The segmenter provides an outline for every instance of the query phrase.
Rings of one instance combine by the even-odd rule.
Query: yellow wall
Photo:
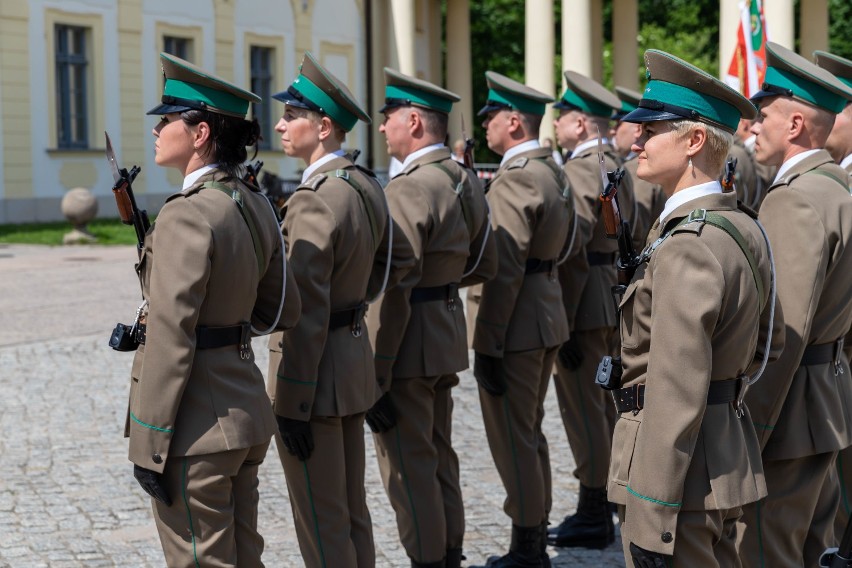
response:
[[[32,196],[31,171],[31,148],[32,144],[30,118],[32,112],[29,94],[31,80],[28,53],[28,2],[4,2],[0,3],[0,97],[2,97],[2,124],[4,173],[2,182],[5,198],[16,198]]]

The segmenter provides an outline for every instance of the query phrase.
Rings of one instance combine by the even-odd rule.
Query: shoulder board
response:
[[[524,168],[530,160],[526,157],[519,157],[514,160],[507,166],[506,170],[513,169]]]
[[[326,180],[328,176],[324,173],[320,173],[310,178],[296,188],[296,191],[303,190],[307,190],[316,191],[322,183]]]
[[[354,164],[357,169],[366,175],[372,178],[377,178],[376,174],[371,170],[365,167],[358,164]]]

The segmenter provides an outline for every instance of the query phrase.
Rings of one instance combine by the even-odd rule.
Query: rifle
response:
[[[467,137],[465,129],[464,118],[462,114],[461,119],[461,131],[465,146],[463,153],[463,162],[464,166],[472,170],[475,170],[474,154],[473,153],[475,142],[473,138]]]
[[[134,165],[129,172],[124,168],[119,168],[109,135],[105,131],[106,145],[106,155],[112,171],[114,180],[113,191],[121,221],[126,225],[133,225],[137,236],[137,252],[141,259],[145,236],[151,225],[146,211],[138,208],[132,189],[132,183],[141,170],[138,166]]]
[[[599,197],[603,204],[602,211],[606,236],[611,239],[618,239],[619,257],[617,262],[618,280],[618,285],[612,288],[613,296],[617,306],[621,296],[630,282],[636,269],[640,263],[640,258],[634,249],[629,222],[621,216],[617,194],[619,185],[625,174],[625,170],[619,166],[613,173],[606,170],[601,138],[598,137],[598,157],[600,168],[603,188]]]
[[[264,164],[264,162],[260,160],[256,160],[253,165],[250,163],[245,165],[246,172],[243,177],[243,181],[255,187],[260,187],[258,178],[261,170]]]
[[[737,157],[729,157],[726,162],[724,175],[720,181],[724,192],[728,192],[735,189],[735,175],[737,163]]]

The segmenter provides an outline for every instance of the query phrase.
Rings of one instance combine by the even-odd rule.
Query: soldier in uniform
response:
[[[445,144],[449,112],[460,97],[435,85],[385,67],[386,94],[380,131],[385,134],[389,154],[402,162],[402,170],[385,188],[390,210],[402,234],[412,247],[415,265],[396,287],[386,293],[368,312],[369,329],[375,353],[376,377],[384,394],[365,417],[373,432],[382,480],[396,515],[400,538],[414,568],[460,568],[464,533],[464,512],[459,481],[459,463],[451,443],[453,398],[450,390],[460,382],[456,373],[468,367],[467,331],[458,288],[490,279],[498,266],[483,188],[475,173],[454,160]]]
[[[283,233],[302,300],[302,316],[297,327],[270,341],[270,380],[275,382],[273,403],[283,443],[278,449],[284,468],[301,551],[307,567],[371,567],[376,563],[370,516],[366,505],[364,427],[365,414],[381,395],[373,363],[373,354],[363,318],[368,300],[380,293],[384,281],[391,287],[413,260],[403,238],[394,238],[392,257],[388,236],[389,213],[381,186],[369,173],[358,169],[340,148],[346,134],[359,120],[371,122],[344,84],[306,53],[297,78],[287,90],[273,96],[286,104],[284,114],[276,125],[285,153],[306,162],[301,184],[283,208]]]
[[[663,210],[666,198],[659,184],[654,184],[641,179],[636,176],[636,170],[638,165],[637,154],[632,151],[632,146],[641,134],[641,124],[623,121],[624,116],[636,109],[642,94],[616,85],[615,90],[621,102],[621,106],[611,117],[616,122],[610,133],[610,140],[617,155],[623,160],[622,165],[633,183],[635,206],[634,222],[631,228],[634,245],[639,247],[644,242],[653,222]]]
[[[746,196],[749,200],[742,202],[755,211],[759,211],[760,206],[767,193],[767,189],[774,179],[777,171],[777,167],[759,163],[755,158],[754,153],[754,146],[756,138],[751,132],[753,120],[741,118],[735,136],[735,145],[740,140],[749,157],[749,161],[754,169],[754,189],[747,195],[740,196],[741,189],[737,188],[738,196],[741,200]],[[739,163],[737,167],[739,171]]]
[[[825,144],[825,148],[839,166],[852,176],[852,102],[847,102],[844,108],[837,116],[830,134]],[[836,464],[840,485],[840,502],[835,522],[835,540],[839,542],[852,513],[852,445],[839,452]],[[852,88],[852,61],[823,51],[814,52],[816,64],[830,72],[841,82]],[[843,349],[848,361],[852,358],[852,330],[845,336]]]
[[[658,50],[644,53],[649,82],[637,109],[623,119],[642,123],[643,131],[633,148],[638,154],[638,177],[660,184],[669,200],[651,229],[641,261],[620,303],[623,388],[611,391],[619,417],[615,428],[608,497],[618,504],[622,541],[628,566],[649,567],[738,566],[733,529],[743,506],[765,495],[757,437],[746,408],[739,397],[751,372],[760,367],[765,357],[776,356],[781,347],[776,339],[770,347],[764,339],[771,326],[771,260],[766,240],[754,219],[738,209],[734,193],[723,193],[718,176],[740,116],[753,117],[755,110],[751,103],[724,83],[684,61]]]
[[[543,403],[558,346],[570,336],[557,277],[558,263],[574,252],[571,242],[575,221],[573,195],[563,172],[554,162],[549,149],[541,147],[538,141],[541,122],[549,96],[492,71],[485,73],[489,89],[487,104],[482,110],[489,148],[503,158],[487,191],[498,254],[498,270],[495,279],[483,284],[479,306],[469,293],[468,315],[475,318],[474,343],[474,375],[479,385],[480,400],[489,447],[507,494],[504,510],[513,522],[510,551],[503,557],[490,559],[488,565],[495,568],[519,566],[550,567],[545,538],[548,515],[551,507],[551,478],[547,442],[541,427],[544,413]]]
[[[833,526],[839,500],[838,478],[832,471],[838,452],[852,443],[852,391],[847,360],[841,355],[842,339],[852,324],[852,204],[849,194],[849,176],[823,148],[838,114],[852,98],[852,90],[825,70],[789,50],[771,42],[766,47],[768,65],[763,88],[751,99],[759,105],[759,117],[751,129],[756,136],[755,154],[758,161],[780,167],[758,214],[772,243],[777,270],[778,300],[786,325],[785,349],[778,361],[768,366],[759,384],[749,390],[746,399],[760,438],[768,498],[746,508],[738,535],[743,566],[815,566],[822,551],[835,542]]]
[[[735,133],[727,159],[736,158],[736,168],[733,180],[737,198],[743,204],[756,211],[760,202],[761,183],[758,176],[752,154],[748,152],[742,139]],[[724,179],[726,172],[724,164],[719,179]]]
[[[148,113],[163,117],[154,129],[156,164],[177,169],[184,177],[182,190],[169,196],[145,238],[143,255],[137,267],[145,300],[139,334],[140,345],[134,359],[125,437],[130,437],[129,454],[137,480],[151,496],[154,516],[168,566],[262,566],[263,540],[256,528],[259,495],[257,472],[277,425],[250,345],[250,335],[293,326],[299,314],[298,293],[285,294],[285,252],[275,213],[264,196],[240,179],[247,146],[256,144],[260,126],[244,119],[251,103],[261,98],[165,52],[161,56],[165,80],[162,103]]]
[[[576,238],[586,251],[561,267],[560,277],[571,337],[559,350],[554,377],[562,419],[576,463],[574,474],[580,481],[580,494],[576,513],[565,517],[561,524],[548,530],[549,543],[556,546],[602,548],[614,541],[614,527],[606,495],[607,472],[609,467],[611,438],[615,417],[605,393],[594,384],[595,372],[602,357],[612,354],[617,347],[616,315],[611,289],[616,283],[616,240],[606,238],[599,197],[603,188],[598,157],[599,143],[604,152],[606,169],[613,171],[622,163],[609,141],[598,141],[608,131],[610,117],[622,105],[618,98],[594,80],[572,71],[565,71],[567,90],[553,107],[560,112],[554,123],[559,146],[573,153],[563,166],[575,195],[580,224]],[[618,191],[618,201],[625,218],[634,226],[635,218],[632,179],[625,174]]]

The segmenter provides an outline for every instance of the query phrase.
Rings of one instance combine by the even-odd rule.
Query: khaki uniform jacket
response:
[[[728,158],[732,157],[737,159],[737,163],[734,177],[735,189],[738,200],[748,207],[756,211],[762,199],[762,182],[758,176],[755,166],[754,158],[748,151],[739,137],[735,136],[734,141],[728,154]],[[724,166],[720,174],[720,180],[724,178],[725,172]]]
[[[706,404],[710,382],[732,379],[757,367],[762,360],[769,311],[758,295],[755,277],[743,251],[728,233],[710,224],[693,223],[675,229],[636,273],[622,300],[621,337],[624,387],[645,383],[644,408],[637,412],[620,413],[613,437],[608,496],[611,501],[626,505],[630,540],[640,547],[671,555],[677,542],[676,523],[679,510],[728,510],[757,500],[766,495],[759,444],[748,414],[739,419],[732,404]],[[769,291],[770,267],[767,247],[756,223],[744,213],[737,211],[734,193],[704,196],[676,208],[663,227],[657,225],[647,240],[653,241],[696,208],[720,213],[738,228],[755,258],[764,290]],[[770,357],[776,357],[782,346],[775,340]],[[668,532],[673,538],[661,537]]]
[[[282,351],[282,360],[278,370],[276,393],[273,401],[275,413],[288,418],[307,421],[312,416],[336,417],[353,415],[368,410],[381,394],[375,376],[372,350],[366,329],[356,338],[349,326],[329,329],[330,313],[355,308],[379,293],[385,273],[388,244],[388,208],[382,189],[377,181],[356,168],[347,157],[338,157],[325,164],[292,195],[282,210],[284,236],[288,246],[288,258],[296,278],[302,301],[302,315],[296,327],[270,340],[269,348]],[[395,285],[412,263],[411,247],[396,229],[388,288]],[[344,172],[364,190],[371,205],[380,242],[375,243],[369,214],[359,193],[337,173]]]
[[[616,274],[615,263],[591,265],[584,254],[580,254],[560,267],[559,276],[569,324],[571,330],[588,330],[617,326],[614,302],[611,293],[611,287],[616,284]],[[606,238],[602,210],[602,202],[598,199],[603,188],[596,145],[573,156],[566,163],[564,168],[575,196],[575,202],[580,222],[577,232],[578,246],[583,247],[587,253],[609,254],[616,255],[618,249],[617,240]],[[622,215],[633,226],[635,222],[633,181],[629,175],[624,175],[617,194]],[[611,144],[603,144],[606,169],[612,171],[622,165]]]
[[[575,221],[573,190],[553,160],[549,148],[540,148],[521,153],[498,169],[487,190],[488,201],[491,208],[491,223],[498,255],[498,270],[495,278],[482,285],[481,302],[476,313],[475,301],[468,305],[469,314],[477,313],[472,347],[476,351],[490,356],[502,358],[505,352],[529,350],[557,346],[568,339],[569,329],[562,303],[562,291],[555,274],[540,273],[525,275],[525,264],[528,259],[554,260],[565,254],[575,254],[576,248],[565,253]]]
[[[254,363],[253,352],[248,360],[241,359],[237,346],[196,350],[196,326],[229,326],[250,321],[257,329],[267,329],[275,319],[281,298],[283,254],[277,221],[266,198],[227,177],[222,171],[214,170],[201,176],[194,186],[170,196],[145,238],[144,253],[136,269],[142,280],[143,295],[148,301],[146,344],[140,346],[134,358],[125,436],[130,436],[129,457],[135,464],[161,473],[168,457],[206,454],[250,447],[268,441],[277,428],[264,386],[263,375]],[[258,263],[250,230],[233,198],[222,191],[202,185],[209,182],[223,183],[240,192],[244,209],[256,227],[261,267]],[[292,327],[299,315],[299,292],[289,286],[278,328]]]
[[[663,211],[667,197],[663,192],[661,186],[641,179],[637,176],[638,162],[636,155],[625,160],[623,166],[627,172],[627,176],[632,179],[636,212],[635,218],[631,224],[634,248],[638,251],[642,249],[650,229],[654,222]]]
[[[778,361],[768,366],[759,383],[748,391],[747,401],[761,439],[764,459],[790,459],[843,449],[852,442],[849,426],[852,417],[852,385],[847,376],[835,377],[833,364],[798,367],[806,346],[833,342],[848,333],[852,319],[852,202],[850,198],[848,174],[833,162],[826,151],[822,150],[796,165],[771,187],[758,215],[769,236],[775,258],[778,286],[778,300],[786,326],[785,349]]]
[[[429,152],[415,160],[387,185],[386,194],[392,215],[404,238],[410,243],[413,251],[414,266],[396,287],[386,293],[368,312],[369,330],[374,347],[377,378],[384,391],[391,387],[391,378],[432,377],[458,372],[468,367],[467,332],[464,312],[457,297],[454,311],[450,310],[446,301],[409,302],[412,288],[433,287],[455,284],[462,286],[479,283],[492,278],[498,268],[494,235],[488,229],[488,209],[482,185],[474,173],[452,160],[448,147]],[[470,218],[471,232],[462,207],[462,200]],[[456,192],[459,182],[462,188],[460,197]]]

